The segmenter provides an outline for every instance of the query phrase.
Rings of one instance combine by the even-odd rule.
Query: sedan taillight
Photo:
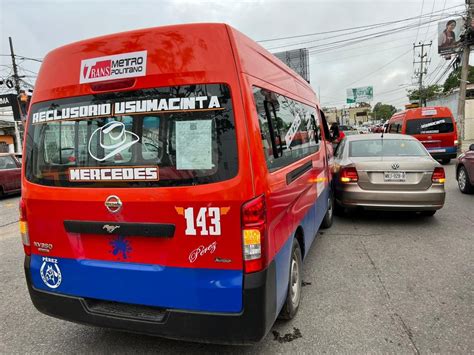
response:
[[[357,171],[355,167],[341,167],[339,178],[342,183],[358,182],[358,175]]]
[[[432,181],[433,183],[437,183],[444,184],[446,180],[444,168],[442,167],[436,167],[433,172],[432,177]]]

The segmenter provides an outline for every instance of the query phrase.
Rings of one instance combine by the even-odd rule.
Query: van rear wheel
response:
[[[451,159],[447,158],[448,159],[442,159],[441,162],[442,165],[446,165],[450,163]]]
[[[298,240],[294,237],[293,242],[290,263],[289,275],[288,290],[286,300],[284,305],[280,313],[279,318],[287,320],[294,318],[299,308],[301,298],[302,282],[302,258],[301,251]]]
[[[333,220],[334,207],[335,203],[334,198],[332,195],[328,197],[328,208],[321,224],[321,228],[324,229],[330,228],[332,226]]]

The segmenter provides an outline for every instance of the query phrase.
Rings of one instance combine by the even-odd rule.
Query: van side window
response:
[[[329,126],[325,117],[324,111],[320,110],[319,109],[319,113],[321,118],[321,124],[322,130],[324,130],[325,139],[328,141],[332,140],[331,139],[330,130],[329,131]],[[321,138],[321,133],[320,136]]]
[[[401,131],[401,126],[400,122],[394,122],[390,125],[389,129],[389,133],[400,133]]]
[[[315,109],[309,106],[284,96],[262,88],[254,87],[254,95],[260,128],[264,153],[269,170],[273,171],[288,165],[313,153],[318,151],[320,146],[320,140],[318,137],[318,124],[315,113]]]

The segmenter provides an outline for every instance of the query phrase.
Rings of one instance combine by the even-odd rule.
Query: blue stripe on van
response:
[[[52,262],[44,261],[42,256],[32,254],[31,261],[31,275],[34,288],[68,295],[127,303],[195,311],[226,312],[234,313],[242,311],[242,296],[243,272],[236,270],[224,270],[168,267],[157,265],[91,260],[80,260],[65,258],[55,258],[57,267]],[[40,269],[45,262],[42,275]],[[48,276],[48,265],[51,269]],[[58,288],[50,288],[47,283],[51,286]]]
[[[304,234],[305,256],[307,255],[312,243],[321,224],[328,207],[328,199],[330,190],[327,186],[306,214],[300,224],[302,225]],[[281,310],[285,301],[287,295],[289,278],[289,271],[291,256],[291,248],[293,240],[293,235],[291,235],[276,255],[275,258],[277,284],[277,311]]]
[[[440,150],[443,150],[443,152],[448,153],[456,153],[457,151],[457,147],[455,146],[453,147],[432,147],[426,148],[428,152],[433,151],[433,150],[437,152],[434,153],[440,152]]]

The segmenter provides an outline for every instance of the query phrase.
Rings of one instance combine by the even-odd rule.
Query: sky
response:
[[[434,41],[431,48],[427,49],[428,70],[426,84],[435,83],[450,63],[437,54],[437,19],[442,16],[447,17],[463,10],[464,0],[420,0],[404,1],[378,0],[278,1],[274,0],[246,1],[179,1],[137,0],[122,1],[104,0],[100,1],[74,0],[26,0],[20,1],[0,0],[0,79],[11,75],[11,63],[8,37],[12,36],[15,54],[34,59],[41,59],[52,49],[76,41],[107,34],[135,29],[175,24],[202,22],[224,22],[234,27],[273,52],[309,47],[310,83],[320,98],[322,106],[341,107],[345,104],[347,88],[373,86],[374,98],[371,104],[382,102],[401,108],[407,103],[406,90],[412,88],[417,79],[413,77],[415,67],[413,62],[418,53],[413,51],[413,43]],[[33,60],[19,59],[20,74],[25,75],[24,80],[33,85],[41,63]],[[368,28],[363,26],[386,23],[392,23]],[[294,37],[275,41],[267,41],[268,39]],[[7,88],[0,85],[0,93],[4,93]],[[301,36],[315,33],[319,35]],[[359,42],[353,44],[355,37]],[[442,78],[437,82],[442,84]]]

